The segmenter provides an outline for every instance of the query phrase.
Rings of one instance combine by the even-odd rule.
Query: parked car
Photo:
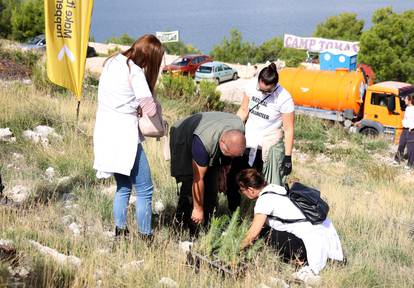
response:
[[[195,82],[199,82],[202,80],[206,80],[215,81],[217,85],[224,81],[231,80],[238,80],[238,72],[234,69],[227,65],[221,62],[213,61],[214,62],[209,62],[201,65],[197,70],[195,76]]]
[[[88,46],[87,47],[87,53],[86,57],[89,58],[98,56],[98,55],[94,47]]]
[[[24,50],[32,50],[45,51],[46,49],[46,42],[45,35],[41,34],[30,39],[25,43],[19,46]]]
[[[172,64],[164,66],[162,70],[163,73],[181,74],[185,76],[194,76],[196,71],[200,65],[207,62],[212,61],[211,57],[207,55],[199,55],[196,54],[192,55],[186,55],[175,60],[174,60]]]
[[[46,50],[46,39],[44,34],[41,34],[30,39],[25,43],[20,45],[20,47],[24,50],[47,51]],[[95,48],[88,45],[87,48],[87,53],[86,57],[88,58],[91,57],[95,57],[99,55],[96,52]]]

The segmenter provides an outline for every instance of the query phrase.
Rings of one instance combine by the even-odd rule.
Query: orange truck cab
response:
[[[296,113],[309,115],[340,122],[347,128],[353,127],[358,132],[365,134],[376,135],[384,133],[391,133],[398,138],[402,129],[402,121],[405,108],[405,104],[402,100],[405,96],[414,94],[414,86],[407,83],[389,81],[368,86],[369,80],[363,70],[350,71],[346,69],[339,69],[335,71],[315,70],[309,70],[301,68],[284,68],[279,73],[279,83],[290,92],[295,103]]]
[[[414,86],[407,83],[391,81],[382,82],[369,86],[366,93],[364,104],[363,118],[357,123],[358,131],[367,134],[389,133],[394,135],[398,138],[402,130],[402,124],[405,108],[404,96],[405,97],[414,93]]]

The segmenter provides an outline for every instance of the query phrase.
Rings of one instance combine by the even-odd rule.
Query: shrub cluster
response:
[[[180,106],[185,107],[186,113],[190,114],[203,111],[209,111],[213,110],[217,111],[221,111],[225,108],[224,102],[220,101],[220,92],[216,90],[216,83],[205,81],[200,82],[199,86],[197,86],[192,78],[179,75],[166,75],[163,75],[157,89],[159,95],[169,100],[179,100]]]

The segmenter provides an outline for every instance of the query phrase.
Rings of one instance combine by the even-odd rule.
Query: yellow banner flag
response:
[[[45,14],[45,23],[47,66],[47,75],[52,82],[69,89],[76,95],[78,100],[80,100],[85,69],[86,56],[89,37],[91,17],[93,5],[93,0],[44,0]]]

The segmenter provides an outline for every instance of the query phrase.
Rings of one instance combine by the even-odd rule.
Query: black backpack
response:
[[[320,196],[320,192],[317,190],[306,186],[300,183],[296,182],[289,188],[286,184],[287,195],[277,193],[272,191],[266,191],[261,195],[268,194],[276,194],[282,196],[289,197],[289,198],[295,206],[299,208],[304,215],[306,219],[283,219],[279,217],[272,215],[267,216],[273,219],[277,220],[283,223],[292,223],[308,221],[312,223],[313,225],[322,223],[327,217],[329,210],[329,206]]]

